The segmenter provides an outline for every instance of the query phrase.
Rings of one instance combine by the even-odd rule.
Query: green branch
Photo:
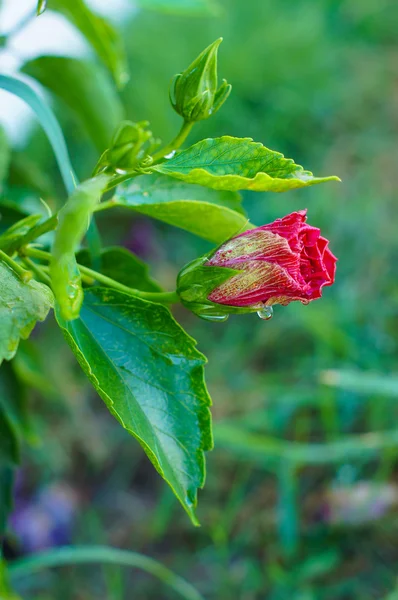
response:
[[[171,304],[179,302],[179,298],[176,292],[147,292],[131,288],[112,279],[98,272],[79,264],[78,266],[81,274],[87,276],[100,283],[112,288],[117,289],[127,294],[161,304]],[[48,252],[31,247],[24,247],[21,252],[22,255],[28,256],[49,262],[53,256]]]
[[[167,155],[176,150],[183,144],[192,129],[194,122],[187,122],[185,120],[179,132],[175,138],[169,143],[164,147],[154,154],[152,157],[155,163]]]
[[[14,272],[22,282],[27,283],[31,280],[33,275],[31,271],[26,270],[18,263],[14,260],[7,254],[0,249],[0,260],[7,264]]]

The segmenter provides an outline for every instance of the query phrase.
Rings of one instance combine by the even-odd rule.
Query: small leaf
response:
[[[153,280],[148,276],[148,266],[141,260],[131,252],[125,248],[115,246],[106,248],[102,250],[100,255],[101,273],[131,288],[146,291],[154,292],[161,291],[161,287]],[[83,250],[77,254],[77,262],[85,266],[92,268],[89,251]]]
[[[22,238],[42,219],[42,215],[29,215],[15,223],[4,232],[0,237],[0,249],[6,250],[13,244],[18,242],[18,240]]]
[[[114,199],[115,203],[181,228],[212,242],[221,242],[244,229],[248,226],[248,221],[243,212],[238,194],[224,191],[218,192],[205,189],[199,186],[195,186],[177,182],[169,177],[152,175],[141,177],[118,187]]]
[[[197,523],[194,511],[196,504],[197,488],[203,486],[205,477],[204,452],[212,448],[211,417],[209,409],[210,399],[205,385],[203,367],[206,359],[195,348],[195,342],[179,326],[165,307],[109,289],[95,288],[86,291],[84,303],[78,320],[66,322],[57,315],[58,322],[63,329],[67,340],[86,374],[112,413],[120,422],[140,443],[155,467],[169,484],[194,523]]]
[[[320,178],[314,177],[312,173],[295,164],[293,160],[284,158],[282,154],[268,149],[261,144],[253,142],[251,138],[234,138],[227,135],[220,138],[202,140],[185,150],[176,153],[174,157],[154,167],[157,171],[184,181],[188,183],[197,184],[218,190],[243,190],[285,192],[289,190],[334,180],[339,181],[335,176]]]
[[[29,336],[37,321],[44,321],[53,303],[53,297],[50,289],[46,286],[33,280],[24,284],[13,271],[4,263],[0,261],[0,364],[4,359],[9,360],[15,355],[20,338],[25,339]]]
[[[121,87],[128,81],[128,73],[127,60],[121,39],[116,31],[108,21],[90,10],[83,0],[49,0],[48,7],[63,14],[77,27],[94,49],[99,57],[111,72],[118,86]]]
[[[176,14],[200,15],[213,14],[217,13],[217,5],[211,0],[138,0],[138,4],[143,8],[157,10],[165,13]]]
[[[123,117],[123,108],[113,84],[106,71],[97,65],[77,59],[57,56],[43,56],[25,64],[23,68],[24,72],[38,80],[41,84],[49,89],[74,111],[78,116],[98,151],[102,152],[108,145],[112,137],[115,128]]]

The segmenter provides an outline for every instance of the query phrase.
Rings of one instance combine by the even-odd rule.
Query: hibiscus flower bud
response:
[[[170,100],[173,107],[176,112],[183,117],[186,122],[195,122],[201,120],[206,119],[216,112],[226,100],[231,90],[231,86],[224,79],[218,91],[217,70],[217,54],[222,38],[219,38],[204,50],[184,72],[175,76],[171,85]],[[171,96],[173,91],[174,98]]]
[[[110,147],[107,152],[106,158],[110,165],[118,169],[127,169],[135,167],[140,160],[148,154],[147,145],[153,141],[152,132],[148,129],[149,121],[143,121],[135,123],[130,121],[122,121],[118,127],[113,137]]]
[[[213,252],[192,262],[183,269],[178,276],[177,289],[183,304],[202,317],[217,320],[225,320],[229,313],[258,312],[261,317],[272,311],[271,307],[276,304],[286,305],[293,301],[298,300],[304,304],[321,297],[323,287],[333,284],[335,278],[336,258],[328,247],[329,241],[320,235],[320,230],[306,223],[306,209],[288,215],[267,225],[249,230],[226,241]]]

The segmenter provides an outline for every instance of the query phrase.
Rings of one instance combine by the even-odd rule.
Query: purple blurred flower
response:
[[[68,484],[61,482],[44,487],[31,501],[23,500],[17,498],[16,507],[10,519],[10,524],[22,547],[25,552],[32,552],[55,546],[63,545],[70,542],[73,524],[78,506],[78,498],[76,493]]]

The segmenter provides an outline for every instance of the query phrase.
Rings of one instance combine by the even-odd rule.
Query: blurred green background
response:
[[[60,537],[47,531],[66,521],[61,538],[74,543],[114,545],[153,556],[190,581],[209,600],[393,600],[398,577],[398,404],[398,247],[396,193],[398,114],[398,2],[389,0],[218,0],[218,12],[198,15],[137,8],[117,24],[126,46],[130,81],[118,92],[108,72],[92,57],[81,89],[72,88],[67,69],[45,74],[36,61],[24,67],[28,73],[55,78],[59,99],[54,103],[79,177],[89,176],[109,133],[122,116],[134,120],[148,119],[156,136],[169,141],[179,126],[179,118],[169,106],[168,87],[171,76],[185,68],[202,49],[219,36],[225,38],[219,53],[219,74],[233,84],[232,94],[218,114],[195,127],[189,141],[226,134],[251,138],[294,159],[318,175],[338,174],[343,181],[281,194],[246,193],[244,204],[251,221],[259,225],[307,206],[310,224],[321,227],[339,261],[336,282],[317,303],[276,308],[272,321],[262,322],[255,315],[231,317],[226,324],[208,324],[178,307],[175,313],[209,359],[206,376],[214,404],[215,450],[207,455],[207,484],[199,496],[200,529],[194,529],[139,447],[107,412],[86,381],[50,320],[23,346],[12,368],[2,366],[0,380],[11,386],[16,373],[29,393],[34,432],[17,485],[17,502],[7,547],[9,557],[58,543]],[[150,577],[121,568],[76,567],[43,574],[17,584],[23,598],[86,600],[90,598],[160,600],[176,597]],[[151,263],[151,274],[170,290],[181,267],[211,246],[185,232],[130,214],[118,212],[97,218],[101,232],[108,243],[121,242]],[[1,228],[21,209],[28,211],[43,198],[53,208],[64,201],[64,193],[52,152],[42,132],[35,127],[24,144],[13,151]],[[49,505],[54,499],[61,516],[53,517]]]

